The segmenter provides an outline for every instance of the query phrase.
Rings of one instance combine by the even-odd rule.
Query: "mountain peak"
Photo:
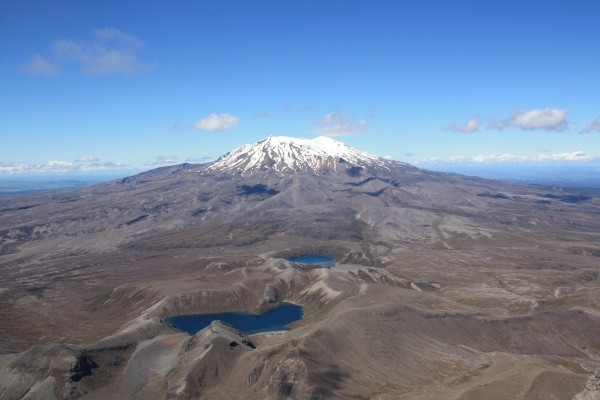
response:
[[[237,172],[245,175],[263,171],[274,171],[278,173],[313,172],[326,168],[336,170],[343,164],[347,166],[367,166],[371,165],[382,166],[387,160],[355,149],[343,143],[330,138],[321,136],[313,139],[288,137],[284,136],[270,136],[254,144],[243,145],[222,156],[207,168],[212,171],[229,172]]]

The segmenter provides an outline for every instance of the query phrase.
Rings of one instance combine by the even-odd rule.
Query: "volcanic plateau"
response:
[[[0,198],[0,399],[461,399],[600,399],[600,198],[555,187],[522,185],[430,171],[365,153],[329,138],[306,139],[272,137],[233,150],[212,163],[169,166],[89,187]],[[287,301],[303,306],[304,318],[291,324],[288,331],[249,335],[217,320],[191,337],[165,322],[165,318],[177,315],[237,311],[262,312]],[[313,254],[332,257],[336,266],[306,265],[287,261],[290,257]]]

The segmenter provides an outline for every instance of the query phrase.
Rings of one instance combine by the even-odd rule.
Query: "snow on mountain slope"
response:
[[[210,165],[207,170],[222,172],[237,172],[245,175],[255,172],[271,170],[281,173],[304,172],[315,172],[321,169],[326,168],[337,170],[341,164],[346,168],[350,166],[385,166],[389,161],[379,157],[360,151],[340,142],[327,137],[318,137],[314,139],[296,138],[281,136],[270,136],[254,144],[244,145],[226,154]]]

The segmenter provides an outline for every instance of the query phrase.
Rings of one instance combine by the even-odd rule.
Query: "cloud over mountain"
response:
[[[317,128],[316,131],[319,135],[326,136],[338,136],[363,132],[368,126],[368,121],[364,119],[355,120],[353,117],[347,116],[336,111],[326,114],[321,120],[314,122]]]
[[[212,113],[207,116],[203,118],[192,124],[192,129],[200,131],[209,132],[221,132],[226,131],[236,126],[239,122],[239,117],[226,113],[222,113],[218,114]]]

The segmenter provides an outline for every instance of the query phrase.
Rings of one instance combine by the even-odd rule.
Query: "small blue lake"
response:
[[[319,255],[304,255],[300,256],[287,258],[287,260],[293,262],[301,264],[315,264],[328,266],[332,267],[335,266],[335,262],[333,258],[325,256]]]
[[[229,324],[248,335],[265,332],[280,331],[287,330],[286,325],[303,318],[304,314],[302,306],[286,302],[282,302],[276,307],[261,314],[254,314],[246,312],[236,312],[188,315],[182,315],[165,318],[165,322],[174,326],[181,330],[193,335],[199,331],[210,325],[212,321],[219,320]]]

